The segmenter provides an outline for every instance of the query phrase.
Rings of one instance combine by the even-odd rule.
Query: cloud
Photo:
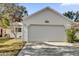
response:
[[[79,3],[61,3],[61,6],[70,6],[75,5],[79,5]]]

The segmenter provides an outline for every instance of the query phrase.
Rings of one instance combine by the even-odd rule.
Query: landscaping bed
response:
[[[19,39],[16,40],[16,39],[11,39],[11,40],[9,39],[9,40],[0,40],[0,41],[2,41],[2,42],[0,42],[0,56],[17,56],[20,51],[23,47],[25,45],[26,42]],[[3,43],[2,42],[3,42]]]

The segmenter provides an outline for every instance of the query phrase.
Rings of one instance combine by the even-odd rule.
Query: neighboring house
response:
[[[18,38],[22,39],[23,33],[23,24],[22,20],[17,19],[19,20],[17,21],[12,22],[12,24],[10,26],[10,31],[9,34],[10,32],[10,37],[13,38]]]
[[[25,16],[23,19],[23,39],[30,42],[31,41],[38,41],[36,42],[40,41],[44,42],[42,41],[53,41],[57,42],[66,41],[67,39],[66,32],[65,31],[66,29],[71,27],[71,24],[73,24],[73,21],[72,21],[68,18],[62,15],[56,11],[48,7],[45,8],[29,16]]]
[[[22,20],[20,21],[16,21],[10,22],[10,26],[9,27],[4,29],[2,28],[0,28],[0,37],[7,37],[14,38],[18,38],[22,39],[23,34],[22,30],[23,32],[23,24]]]

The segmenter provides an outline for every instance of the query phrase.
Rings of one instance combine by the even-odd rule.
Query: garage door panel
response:
[[[44,25],[40,26],[37,26],[33,25],[35,26],[31,25],[30,27],[29,25],[29,41],[65,41],[66,37],[65,33],[66,35],[64,26],[59,26],[55,25],[49,26],[42,26]]]

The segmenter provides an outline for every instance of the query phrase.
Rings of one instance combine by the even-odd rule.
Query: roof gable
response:
[[[29,16],[27,16],[23,17],[27,19],[38,14],[46,10],[51,11],[62,17],[66,20],[68,20],[68,21],[73,23],[73,21],[70,21],[72,20],[64,16],[58,12],[53,9],[52,9],[48,7],[47,7],[39,11],[37,11],[37,12],[32,14]]]

